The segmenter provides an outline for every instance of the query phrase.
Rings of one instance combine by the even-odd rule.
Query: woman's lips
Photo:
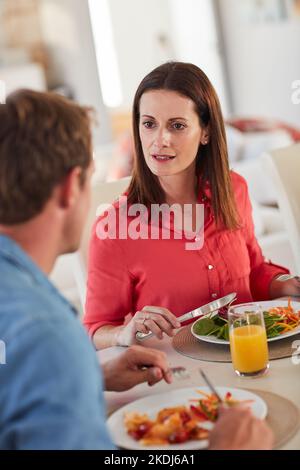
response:
[[[160,154],[152,154],[151,156],[155,161],[160,162],[166,162],[171,160],[175,158],[175,156]]]

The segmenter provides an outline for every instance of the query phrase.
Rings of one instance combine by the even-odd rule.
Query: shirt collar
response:
[[[53,295],[60,298],[63,303],[68,305],[77,316],[77,310],[66,300],[49,280],[48,278],[34,262],[30,256],[12,239],[6,235],[0,234],[0,258],[4,258],[11,264],[31,278],[32,281],[42,287]]]

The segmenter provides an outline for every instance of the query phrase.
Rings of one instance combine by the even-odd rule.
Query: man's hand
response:
[[[214,428],[210,433],[209,440],[210,444],[208,449],[215,450],[268,450],[272,449],[273,439],[273,433],[265,422],[253,416],[251,409],[237,405],[230,408],[225,408],[220,411],[220,416]]]
[[[103,364],[103,371],[105,383],[105,390],[110,391],[122,391],[127,390],[140,383],[147,382],[151,386],[163,379],[168,383],[171,383],[172,379],[172,375],[169,368],[166,356],[163,352],[135,345],[126,350],[118,357]]]

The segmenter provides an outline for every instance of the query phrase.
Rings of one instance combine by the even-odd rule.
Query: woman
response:
[[[224,124],[217,94],[205,74],[195,65],[177,62],[165,64],[157,68],[144,78],[136,92],[133,108],[133,124],[136,158],[132,181],[126,194],[129,208],[138,203],[148,208],[164,203],[169,207],[174,203],[183,209],[190,208],[193,228],[198,224],[198,236],[194,237],[195,247],[187,249],[187,233],[179,238],[174,216],[168,226],[172,239],[163,239],[164,222],[159,222],[159,237],[148,237],[152,223],[146,219],[140,220],[140,237],[133,236],[128,226],[124,237],[124,224],[134,222],[134,212],[125,212],[123,203],[115,203],[106,216],[118,215],[117,235],[106,238],[100,235],[104,216],[100,217],[94,227],[90,247],[86,312],[84,321],[97,349],[117,345],[128,345],[135,342],[135,333],[152,331],[159,339],[164,331],[171,337],[179,325],[175,317],[232,292],[236,292],[238,302],[269,299],[285,295],[300,295],[300,286],[294,279],[283,283],[276,280],[276,276],[289,271],[265,260],[255,238],[250,203],[245,180],[229,170]],[[202,228],[196,215],[200,203],[204,204],[204,222]],[[201,247],[201,235],[205,236]]]

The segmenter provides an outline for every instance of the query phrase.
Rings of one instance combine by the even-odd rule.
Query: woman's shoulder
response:
[[[231,178],[233,191],[237,205],[238,207],[243,208],[244,208],[249,198],[248,190],[248,186],[247,182],[244,177],[233,171],[231,171]]]
[[[244,177],[232,170],[230,172],[232,184],[234,188],[238,188],[239,187],[248,189],[247,188],[247,183]]]
[[[237,197],[241,196],[245,197],[248,193],[248,186],[247,182],[244,177],[234,171],[230,172],[233,191],[236,196]]]
[[[124,217],[128,217],[128,213],[127,208],[128,208],[127,197],[127,193],[124,193],[121,195],[111,203],[101,204],[97,209],[97,213],[95,223],[95,225],[102,222],[115,217],[117,221]]]
[[[114,247],[116,243],[124,238],[127,233],[128,227],[128,212],[127,193],[124,193],[113,202],[109,204],[102,204],[97,210],[97,215],[93,225],[91,237],[91,243],[99,245],[99,242],[104,242],[104,245]],[[125,235],[120,237],[120,233]]]

